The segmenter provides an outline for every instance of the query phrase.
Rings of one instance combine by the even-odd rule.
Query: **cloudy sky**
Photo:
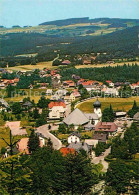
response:
[[[87,16],[91,18],[106,17],[117,18],[132,18],[139,19],[139,0],[0,0],[0,25],[3,25],[7,27],[10,27],[14,25],[18,25],[22,26],[26,25],[30,25],[34,26],[39,24],[40,23],[53,20],[70,18],[79,17],[87,17]]]

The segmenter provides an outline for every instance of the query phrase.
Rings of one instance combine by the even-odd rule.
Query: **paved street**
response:
[[[38,127],[36,132],[40,133],[42,136],[48,139],[50,138],[53,144],[53,148],[57,150],[59,150],[62,146],[62,144],[60,140],[52,134],[49,132],[48,128],[48,124]]]
[[[111,151],[111,147],[107,149],[104,153],[104,154],[97,157],[94,157],[91,162],[95,164],[102,163],[103,167],[103,170],[102,171],[106,172],[108,168],[108,164],[104,159],[105,157],[109,155]]]

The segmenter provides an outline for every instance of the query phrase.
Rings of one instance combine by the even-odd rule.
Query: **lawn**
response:
[[[55,69],[58,67],[56,66],[52,66],[52,61],[47,61],[49,62],[40,62],[35,65],[23,65],[12,67],[7,68],[7,70],[20,71],[30,71],[34,69],[40,69],[41,70],[45,68],[51,69]]]
[[[35,103],[37,103],[41,96],[45,93],[47,89],[24,89],[24,90],[26,93],[26,95],[24,96],[19,95],[12,98],[3,98],[8,102],[12,102],[10,101],[17,102],[18,102],[22,100],[26,97],[30,97],[30,99],[35,101]],[[50,96],[45,96],[47,100],[48,97],[50,100]]]
[[[5,126],[0,126],[0,150],[3,146],[4,147],[8,146],[6,144],[2,139],[3,137],[6,141],[7,142],[9,143],[9,137],[10,139],[9,134],[10,136],[9,131],[10,133],[9,129],[4,127]],[[14,140],[13,138],[14,141],[12,142],[20,140],[22,138],[27,136],[14,136]]]
[[[132,62],[124,62],[112,64],[105,64],[107,63],[102,64],[90,65],[92,64],[88,65],[78,65],[74,67],[78,69],[83,68],[95,68],[108,67],[109,66],[114,67],[118,65],[119,66],[124,66],[122,65],[127,64],[131,65],[137,63],[135,64],[139,65],[139,61],[136,61]]]
[[[106,108],[110,106],[110,104],[111,104],[114,110],[120,110],[127,111],[132,108],[132,106],[135,99],[137,103],[139,106],[139,97],[131,97],[129,98],[99,98],[100,103],[101,101],[102,107],[102,111]],[[93,112],[94,108],[93,110],[93,104],[95,100],[96,102],[96,99],[93,99],[86,101],[77,105],[77,109],[78,108],[84,112],[88,113]]]

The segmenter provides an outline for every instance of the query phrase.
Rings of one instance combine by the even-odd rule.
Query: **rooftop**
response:
[[[64,102],[60,101],[61,102],[50,102],[48,106],[49,108],[50,109],[54,107],[55,106],[61,106],[65,108],[66,108],[66,104]]]
[[[68,125],[72,125],[70,124],[77,125],[82,125],[88,123],[89,121],[83,112],[77,108],[67,116],[67,117],[62,121]]]

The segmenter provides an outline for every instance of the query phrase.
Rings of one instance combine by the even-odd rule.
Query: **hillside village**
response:
[[[113,82],[107,79],[104,83],[99,81],[95,81],[82,78],[76,74],[71,75],[71,80],[61,80],[60,70],[50,70],[46,68],[42,70],[35,70],[27,72],[25,71],[12,72],[5,69],[1,69],[0,90],[10,90],[11,100],[5,101],[6,96],[0,99],[0,109],[7,128],[9,127],[13,136],[21,135],[27,137],[29,136],[26,130],[26,126],[22,127],[20,123],[24,117],[28,114],[27,121],[33,121],[33,125],[37,134],[42,142],[41,146],[46,145],[49,138],[53,140],[53,147],[59,150],[61,148],[72,148],[77,151],[84,148],[87,153],[95,155],[91,147],[95,148],[98,143],[108,143],[110,139],[124,132],[124,127],[125,125],[129,126],[133,120],[138,121],[137,115],[138,117],[138,112],[131,116],[126,111],[122,110],[112,111],[113,119],[109,119],[105,120],[101,108],[101,102],[99,101],[99,97],[114,98],[120,98],[120,91],[123,87],[130,88],[132,94],[137,95],[139,92],[139,80],[137,83],[123,82]],[[23,77],[32,77],[42,79],[41,83],[29,81],[27,88],[31,90],[36,89],[41,89],[39,102],[36,103],[27,96],[25,86],[23,90],[21,85],[21,90],[19,83]],[[94,112],[90,113],[85,113],[76,107],[79,103],[93,98],[97,100],[93,103]],[[22,146],[22,152],[27,151],[27,139],[29,138],[22,138],[17,146],[21,153],[20,142]],[[21,101],[11,102],[15,97],[20,97]],[[66,134],[67,139],[63,138],[59,138],[59,134]],[[15,88],[19,85],[18,90]],[[23,140],[24,140],[26,144],[23,144]],[[82,132],[82,135],[79,133]]]
[[[111,0],[101,1],[57,1],[37,0],[26,2],[13,0],[0,3],[3,11],[0,20],[0,195],[133,195],[137,195],[139,191],[138,182],[139,138],[139,67],[138,42],[138,31],[139,21],[137,13],[137,5],[128,0],[122,1]],[[63,19],[70,15],[77,18]],[[89,17],[79,17],[88,14]],[[50,20],[56,18],[55,22]]]
[[[124,98],[137,97],[139,92],[139,81],[135,83],[125,82],[114,82],[111,80],[106,80],[103,84],[103,82],[82,78],[78,75],[72,74],[70,80],[63,80],[61,73],[59,69],[53,70],[46,68],[42,70],[35,69],[31,71],[17,71],[19,72],[8,71],[5,69],[1,69],[0,89],[1,93],[0,105],[1,117],[0,122],[6,132],[6,140],[4,137],[1,147],[1,158],[5,160],[11,156],[11,152],[15,155],[31,155],[34,149],[30,146],[31,139],[34,139],[34,147],[44,148],[45,147],[50,147],[55,151],[59,151],[63,158],[68,158],[69,155],[80,155],[80,153],[85,154],[89,158],[92,165],[94,164],[97,169],[102,166],[98,174],[104,174],[108,172],[109,166],[109,162],[117,155],[121,155],[120,149],[118,153],[113,149],[116,139],[120,139],[123,140],[128,128],[132,128],[132,124],[139,125],[139,108],[135,99],[130,110],[113,110],[111,103],[109,106],[102,110],[101,98],[117,98],[119,99]],[[79,105],[93,99],[92,105],[93,111],[89,112],[84,112],[77,107]],[[98,182],[94,188],[95,191],[99,190],[104,191],[104,187],[103,182]],[[11,145],[4,144],[9,140],[14,138],[15,140],[11,150]],[[129,155],[133,156],[137,152],[137,149]],[[37,101],[35,100],[36,96],[39,97]]]

